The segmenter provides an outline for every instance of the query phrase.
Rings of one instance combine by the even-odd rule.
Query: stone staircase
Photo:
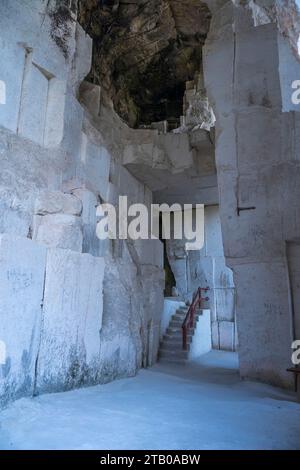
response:
[[[158,357],[159,362],[168,362],[185,364],[189,357],[189,353],[190,347],[195,329],[196,323],[202,311],[198,309],[195,317],[194,324],[193,328],[189,329],[187,337],[187,350],[183,350],[182,345],[182,324],[185,318],[188,311],[188,307],[180,307],[172,317],[167,330],[161,342],[159,350]]]

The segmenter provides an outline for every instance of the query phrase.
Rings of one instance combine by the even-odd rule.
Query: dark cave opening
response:
[[[85,30],[94,40],[93,60],[92,68],[87,80],[100,85],[111,100],[118,115],[132,127],[148,126],[153,122],[167,120],[171,129],[179,126],[180,118],[183,113],[183,100],[186,82],[194,79],[196,73],[201,69],[202,59],[202,48],[208,32],[211,16],[207,6],[199,0],[129,0],[112,0],[108,1],[90,0],[79,0],[79,21]]]

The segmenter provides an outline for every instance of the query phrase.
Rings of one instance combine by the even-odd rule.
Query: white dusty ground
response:
[[[187,367],[158,365],[150,369],[140,371],[137,377],[113,382],[106,385],[87,388],[59,394],[45,395],[32,399],[22,399],[14,403],[0,414],[0,449],[208,449],[300,449],[300,404],[295,402],[295,395],[263,384],[240,382],[237,371],[237,356],[233,353],[214,351],[203,356],[196,362]]]

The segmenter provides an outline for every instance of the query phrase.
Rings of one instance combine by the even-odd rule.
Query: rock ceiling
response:
[[[186,81],[193,79],[195,74],[201,67],[201,51],[209,28],[210,14],[206,5],[199,0],[79,0],[79,20],[87,33],[94,39],[93,66],[88,79],[101,85],[113,101],[115,109],[122,118],[132,127],[166,119],[177,120],[182,113],[182,102]]]

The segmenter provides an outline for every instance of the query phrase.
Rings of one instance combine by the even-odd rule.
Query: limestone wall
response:
[[[192,360],[196,359],[200,356],[209,352],[212,348],[211,323],[211,313],[210,309],[203,309],[201,314],[198,319],[192,341],[190,346],[189,355],[189,359]]]
[[[26,395],[32,395],[34,391],[36,361],[39,348],[42,317],[41,308],[43,297],[45,268],[46,264],[46,248],[38,245],[28,239],[2,233],[0,240],[0,262],[1,266],[0,275],[0,316],[1,320],[0,327],[1,340],[6,344],[6,355],[5,362],[0,367],[0,406],[6,404],[8,400]]]
[[[6,344],[7,359],[0,366],[0,399],[2,405],[15,398],[36,393],[66,390],[75,387],[108,381],[118,377],[135,374],[139,367],[151,365],[156,359],[159,340],[160,319],[163,307],[164,280],[162,243],[158,241],[131,242],[101,241],[96,237],[96,206],[101,202],[117,202],[119,195],[128,195],[130,202],[143,202],[150,206],[153,193],[122,166],[123,142],[133,134],[105,102],[100,101],[100,87],[93,87],[92,111],[87,105],[88,99],[78,88],[90,69],[92,41],[76,23],[76,12],[58,9],[56,0],[26,2],[17,0],[13,2],[2,2],[0,8],[0,34],[1,50],[0,79],[6,86],[1,88],[0,115],[0,291],[0,340]]]

